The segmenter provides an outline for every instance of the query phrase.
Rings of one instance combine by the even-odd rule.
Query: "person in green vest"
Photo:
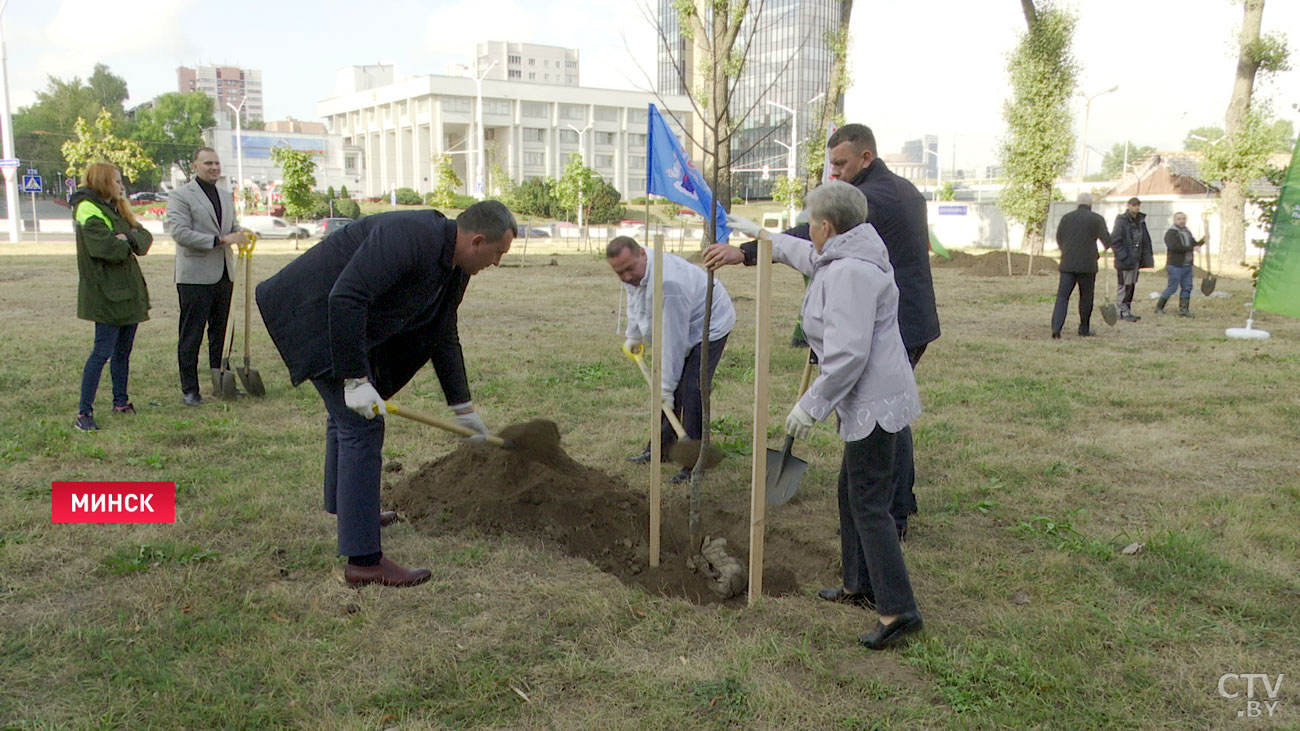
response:
[[[112,164],[100,162],[89,165],[83,177],[85,185],[74,192],[70,200],[74,217],[79,278],[76,317],[95,323],[93,348],[83,370],[79,408],[73,427],[81,431],[96,431],[98,427],[93,416],[93,405],[104,365],[109,362],[113,396],[113,413],[134,414],[135,410],[128,397],[129,361],[138,324],[148,319],[149,300],[147,286],[136,257],[145,255],[152,244],[152,236],[135,217],[127,201],[120,171]]]

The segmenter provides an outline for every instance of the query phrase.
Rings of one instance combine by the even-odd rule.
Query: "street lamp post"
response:
[[[1087,142],[1090,114],[1090,106],[1093,100],[1101,96],[1118,90],[1118,84],[1108,89],[1086,97],[1085,108],[1085,121],[1081,143],[1081,160],[1078,173],[1076,178],[1081,184],[1086,173],[1087,155],[1088,151]]]
[[[936,150],[931,150],[924,145],[924,138],[921,146],[922,152],[934,155],[936,159],[936,191],[933,197],[936,202],[938,199],[938,190],[942,187],[941,172],[941,158]],[[923,155],[923,168],[924,166],[924,154]],[[938,144],[936,139],[936,148]]]
[[[231,108],[235,116],[235,131],[237,174],[238,179],[235,188],[235,200],[236,208],[243,216],[244,206],[242,191],[244,181],[242,165],[242,126],[240,117],[242,109],[247,101],[245,96],[237,106],[227,102],[227,106]]]
[[[590,130],[595,121],[589,121],[583,129],[579,130],[571,124],[566,125],[572,130],[576,132],[578,136],[578,144],[580,157],[584,166],[586,167],[584,137],[585,133]],[[577,224],[581,232],[583,228],[583,186],[580,184],[578,188],[578,219]]]
[[[487,74],[491,72],[498,62],[494,60],[491,65],[474,78],[476,89],[476,115],[475,122],[477,130],[477,150],[475,154],[475,188],[473,192],[474,197],[481,200],[484,196],[485,156],[483,118],[482,83]]]
[[[7,51],[4,43],[2,22],[0,22],[0,92],[3,96],[0,106],[0,122],[3,156],[8,159],[13,158],[15,154],[13,128],[10,106],[7,70]],[[21,240],[19,212],[18,210],[17,167],[5,167],[3,171],[5,182],[5,189],[10,242],[16,243]],[[7,5],[8,0],[1,0],[0,5],[0,17]]]
[[[779,144],[787,148],[787,176],[791,181],[797,177],[797,150],[798,128],[798,115],[797,110],[770,100],[766,103],[785,111],[791,115],[791,140],[789,144],[775,140]],[[788,213],[788,226],[793,227],[795,217],[794,202],[791,198]]]

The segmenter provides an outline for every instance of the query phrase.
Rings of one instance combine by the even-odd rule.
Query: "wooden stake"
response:
[[[665,244],[663,234],[658,232],[654,237],[653,260],[652,348],[651,377],[649,382],[651,439],[649,502],[649,565],[656,568],[660,562],[661,487],[662,477],[660,463],[662,450],[660,425],[663,406],[660,393],[660,386],[663,366],[662,361],[663,323],[662,318],[663,296],[663,249]]]
[[[772,263],[772,244],[770,239],[759,239],[757,252],[758,268],[756,299],[756,342],[752,456],[750,546],[748,605],[753,607],[762,595],[766,493],[767,432],[771,303],[770,290]]]

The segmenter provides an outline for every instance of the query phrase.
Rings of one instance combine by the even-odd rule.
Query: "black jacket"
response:
[[[868,215],[866,222],[872,224],[885,243],[899,293],[898,321],[905,347],[912,349],[932,342],[941,336],[929,260],[929,236],[926,201],[912,183],[890,171],[878,157],[849,182],[865,194],[868,201]],[[756,263],[756,242],[742,244],[746,266]],[[803,224],[785,232],[804,239],[810,239],[809,225]]]
[[[307,379],[369,377],[383,399],[398,391],[431,359],[449,405],[470,400],[457,326],[457,311],[470,276],[453,265],[456,224],[436,211],[379,213],[362,219],[329,236],[256,288],[257,302],[267,329],[288,367],[294,386]]]
[[[1167,251],[1166,266],[1189,266],[1193,264],[1194,256],[1194,247],[1204,243],[1204,239],[1198,242],[1195,241],[1189,246],[1177,227],[1172,226],[1165,232],[1164,241]]]
[[[1061,252],[1059,271],[1074,273],[1096,273],[1098,269],[1097,261],[1099,256],[1096,244],[1099,239],[1107,249],[1111,247],[1111,238],[1103,217],[1092,211],[1090,205],[1080,205],[1077,209],[1063,216],[1056,229],[1056,240]]]
[[[1116,268],[1128,270],[1154,267],[1152,240],[1145,221],[1146,214],[1140,212],[1134,217],[1126,211],[1116,217],[1111,236],[1113,249],[1116,256]]]

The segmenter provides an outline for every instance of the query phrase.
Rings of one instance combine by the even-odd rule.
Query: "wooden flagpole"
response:
[[[771,299],[770,290],[772,263],[772,244],[769,238],[758,239],[758,272],[756,298],[756,338],[751,495],[751,517],[749,541],[749,578],[748,605],[753,606],[762,595],[765,531],[767,435]]]
[[[663,322],[662,318],[663,296],[663,249],[665,244],[662,232],[654,236],[653,263],[652,347],[653,355],[651,362],[651,377],[649,382],[651,439],[649,502],[649,567],[658,567],[660,562],[661,484],[662,477],[660,465],[662,450],[660,425],[662,408],[659,386],[662,374],[662,362]]]

